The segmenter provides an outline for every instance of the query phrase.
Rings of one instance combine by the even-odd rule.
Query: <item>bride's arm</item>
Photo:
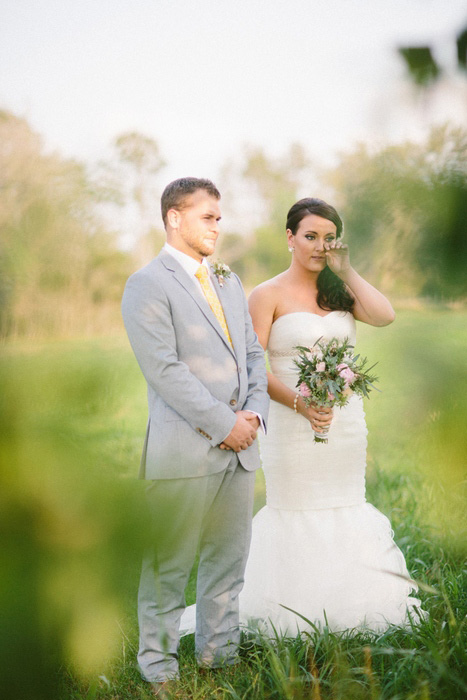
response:
[[[265,283],[254,289],[249,298],[249,308],[254,328],[262,347],[266,350],[277,305],[276,296],[272,287]],[[307,407],[302,397],[297,397],[297,392],[288,387],[273,374],[268,371],[268,393],[272,399],[298,412],[310,421],[316,428],[327,426],[332,420],[332,408],[321,408],[319,413],[313,406]]]
[[[395,313],[388,299],[379,291],[360,276],[352,267],[347,275],[341,277],[349,289],[355,300],[353,311],[354,317],[358,320],[374,326],[386,326],[393,322],[395,318]]]
[[[385,326],[393,322],[395,318],[395,313],[388,299],[374,287],[360,276],[350,265],[348,247],[339,240],[330,244],[325,244],[327,263],[331,270],[345,283],[355,300],[353,315],[358,320],[374,326]]]

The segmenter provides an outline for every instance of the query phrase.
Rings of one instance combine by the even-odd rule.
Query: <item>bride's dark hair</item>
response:
[[[319,273],[317,281],[317,303],[321,309],[330,311],[334,310],[353,311],[354,300],[347,290],[342,280],[327,266]],[[295,203],[288,212],[286,226],[294,236],[302,219],[306,216],[314,214],[335,223],[337,239],[342,235],[343,223],[335,208],[318,198],[304,198]]]

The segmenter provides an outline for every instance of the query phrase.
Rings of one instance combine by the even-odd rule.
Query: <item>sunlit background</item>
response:
[[[247,290],[287,267],[289,259],[284,231],[285,212],[300,196],[322,196],[340,209],[355,268],[390,296],[397,310],[397,321],[385,330],[359,326],[359,349],[378,364],[381,391],[368,402],[370,500],[390,515],[397,533],[409,539],[439,543],[459,562],[465,554],[465,392],[467,220],[467,140],[466,5],[459,0],[289,0],[198,1],[166,0],[4,0],[0,12],[0,212],[1,466],[4,485],[0,492],[2,536],[0,598],[4,612],[0,645],[6,698],[59,698],[57,677],[68,674],[105,685],[113,663],[121,669],[134,664],[136,586],[147,526],[141,508],[142,484],[135,480],[146,420],[145,385],[125,337],[119,309],[125,278],[157,253],[164,240],[159,211],[160,192],[169,180],[186,175],[212,178],[222,191],[223,233],[217,253],[240,274]],[[419,576],[436,585],[436,567],[421,566]],[[261,477],[257,483],[257,508],[265,501]],[[395,497],[388,483],[407,484]]]

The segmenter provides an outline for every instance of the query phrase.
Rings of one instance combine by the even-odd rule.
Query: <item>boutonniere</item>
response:
[[[220,287],[223,287],[225,281],[231,274],[231,270],[228,265],[220,261],[212,263],[213,271],[217,278],[219,283]]]

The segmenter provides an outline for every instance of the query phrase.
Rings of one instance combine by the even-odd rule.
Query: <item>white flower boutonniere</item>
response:
[[[220,261],[212,263],[213,267],[213,271],[217,278],[220,286],[223,287],[225,281],[231,274],[231,270],[228,265]]]

